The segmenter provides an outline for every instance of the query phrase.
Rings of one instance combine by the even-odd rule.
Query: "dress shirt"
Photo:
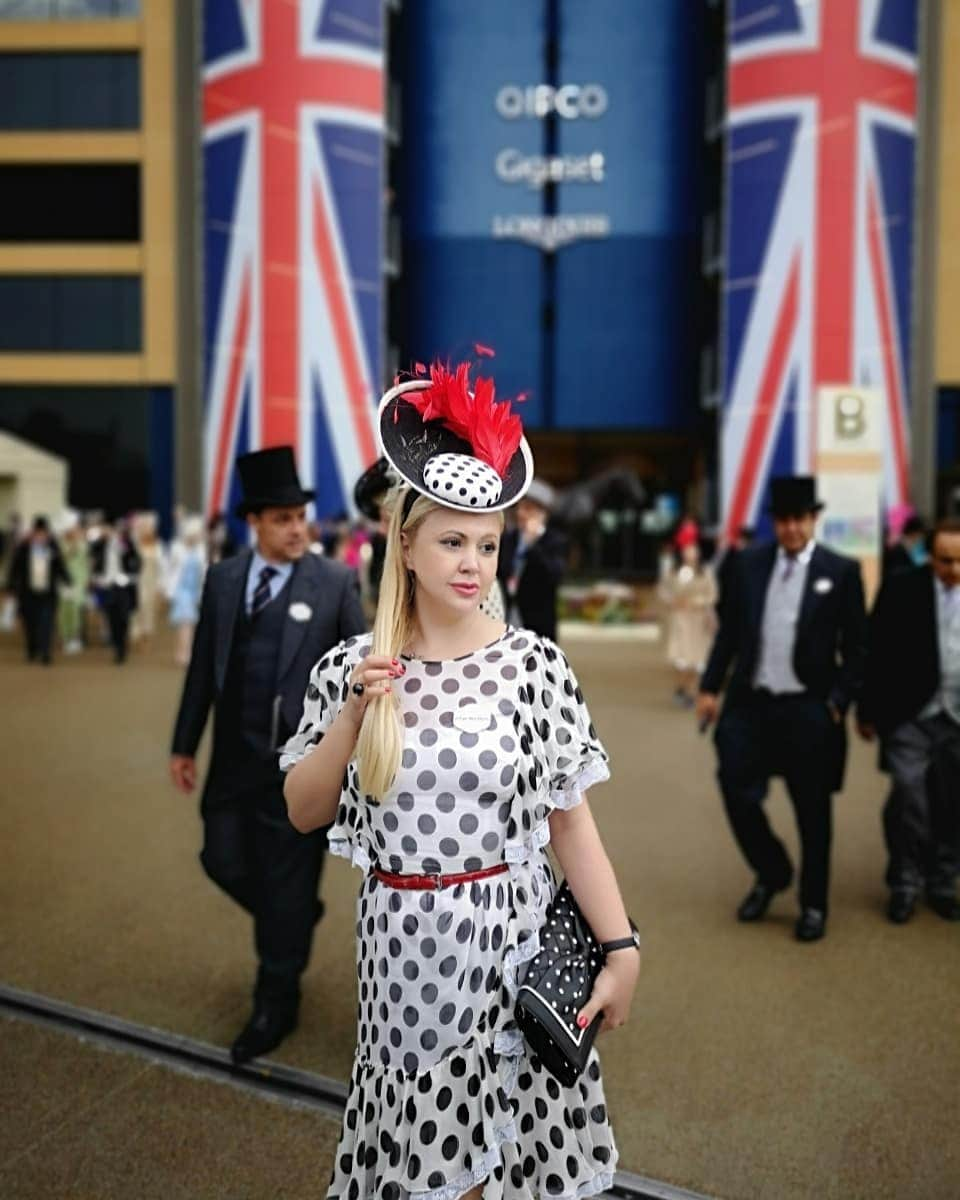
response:
[[[922,719],[944,713],[956,722],[960,723],[960,587],[947,588],[939,579],[935,577],[935,596],[940,672],[940,688],[919,715]]]
[[[806,690],[794,672],[793,661],[797,625],[809,566],[816,544],[812,538],[798,555],[790,556],[780,546],[767,588],[762,621],[759,658],[754,678],[754,687],[766,689],[776,694],[797,694]]]
[[[49,545],[32,541],[30,545],[29,560],[29,587],[32,592],[44,593],[50,589],[51,564],[51,551]]]
[[[269,578],[270,600],[272,602],[283,588],[293,572],[294,564],[290,562],[282,563],[269,562],[262,557],[258,551],[254,551],[247,577],[245,597],[245,608],[247,613],[251,613],[254,594],[259,583],[261,572],[264,567],[270,567],[275,573]]]

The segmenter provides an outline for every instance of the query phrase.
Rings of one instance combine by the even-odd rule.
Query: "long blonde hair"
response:
[[[413,534],[429,513],[440,506],[426,496],[418,496],[404,520],[404,501],[407,494],[405,488],[387,501],[394,501],[386,537],[386,550],[378,604],[374,624],[371,654],[396,658],[414,635],[414,581],[403,560],[401,533]],[[379,801],[392,786],[402,756],[402,735],[396,698],[392,695],[373,697],[368,703],[358,738],[355,754],[361,791]]]
[[[415,579],[404,563],[401,533],[411,538],[428,515],[444,507],[427,496],[418,495],[404,519],[406,488],[387,499],[386,506],[392,510],[386,536],[386,551],[370,654],[396,658],[406,648],[416,631],[415,614]],[[380,801],[392,787],[402,757],[403,737],[396,696],[390,694],[372,698],[368,703],[357,742],[355,753],[361,792]]]

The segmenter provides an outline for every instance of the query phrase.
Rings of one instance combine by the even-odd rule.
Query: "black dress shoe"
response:
[[[892,923],[903,924],[909,921],[915,913],[916,897],[913,893],[901,890],[893,890],[890,895],[887,907],[887,917]]]
[[[805,942],[812,942],[820,939],[825,935],[826,927],[826,915],[820,910],[809,908],[804,908],[795,925],[795,936],[798,941]]]
[[[268,1053],[279,1045],[297,1026],[297,1009],[286,1006],[280,1008],[258,1003],[250,1019],[234,1042],[231,1048],[231,1057],[233,1062],[239,1065]]]
[[[737,909],[737,919],[742,922],[754,922],[763,918],[773,898],[779,889],[772,888],[760,882],[757,882]]]
[[[927,897],[927,902],[930,908],[942,918],[949,921],[960,921],[960,902],[953,896],[932,894]]]

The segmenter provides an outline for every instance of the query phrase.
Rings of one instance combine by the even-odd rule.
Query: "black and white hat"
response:
[[[418,492],[450,508],[469,511],[499,511],[514,505],[526,493],[533,479],[533,459],[519,419],[506,401],[495,401],[493,380],[486,378],[469,379],[469,364],[463,362],[452,373],[445,365],[433,363],[429,376],[397,384],[383,395],[379,410],[379,433],[385,457],[401,479]]]

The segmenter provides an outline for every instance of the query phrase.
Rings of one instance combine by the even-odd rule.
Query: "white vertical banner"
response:
[[[826,506],[821,518],[818,536],[828,547],[861,561],[868,603],[872,598],[879,584],[883,529],[882,524],[883,457],[886,429],[885,411],[880,389],[854,386],[830,386],[818,388],[817,442],[814,459],[819,493]]]

